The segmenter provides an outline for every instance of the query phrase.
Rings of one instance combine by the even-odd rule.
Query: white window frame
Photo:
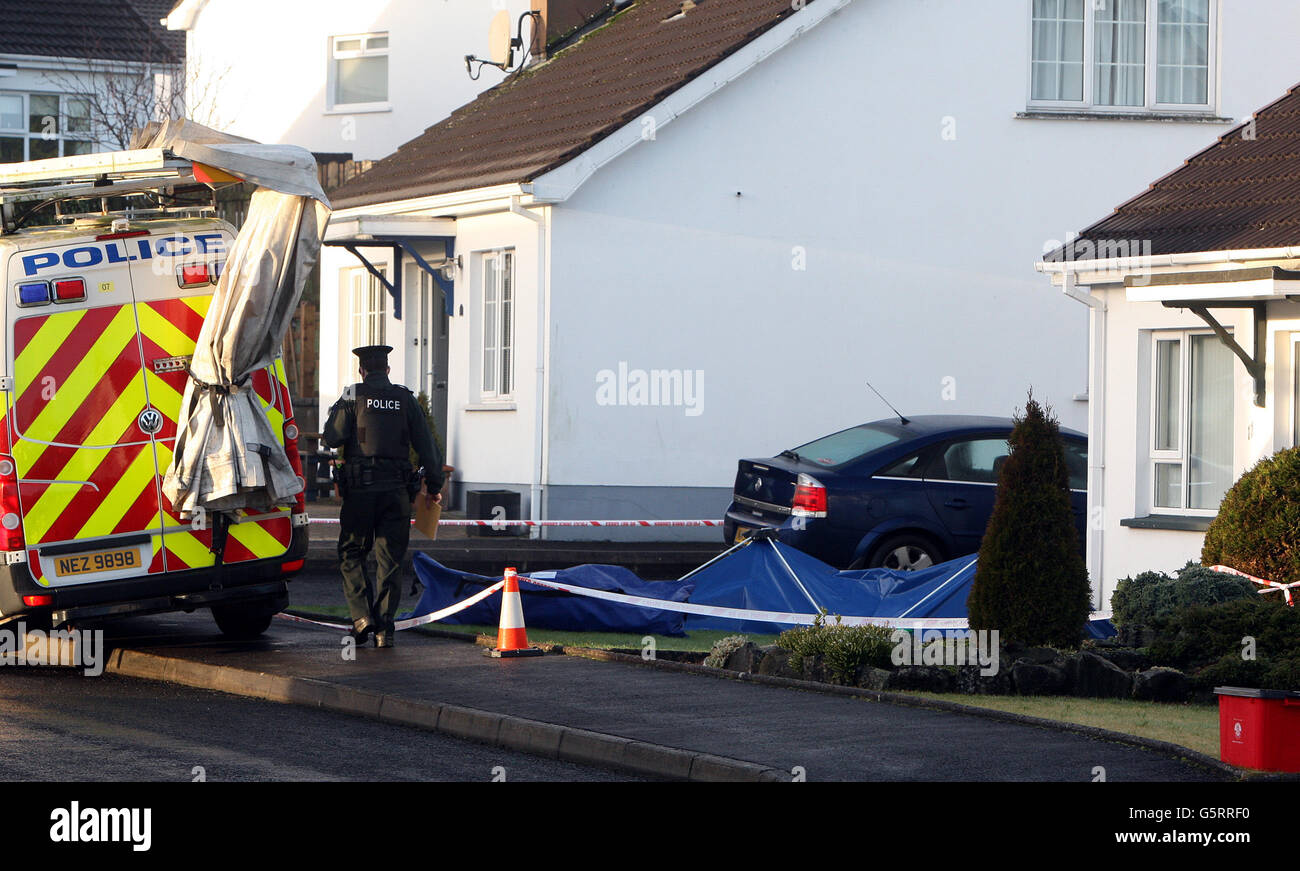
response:
[[[1157,52],[1159,0],[1146,0],[1144,106],[1129,106],[1096,104],[1094,94],[1096,71],[1094,36],[1096,20],[1094,4],[1100,0],[1084,0],[1083,69],[1083,83],[1082,100],[1076,101],[1033,99],[1033,0],[1029,0],[1026,105],[1030,110],[1043,111],[1078,112],[1101,114],[1131,114],[1137,116],[1160,114],[1212,115],[1217,112],[1218,40],[1220,0],[1208,0],[1207,65],[1206,104],[1166,103],[1157,102],[1158,57]]]
[[[39,159],[32,156],[31,147],[32,140],[56,141],[58,154],[49,156],[69,156],[66,147],[67,142],[89,143],[93,152],[100,144],[94,133],[93,97],[87,95],[44,92],[10,91],[0,91],[0,97],[16,97],[22,99],[21,126],[14,128],[0,127],[0,138],[11,139],[21,138],[23,142],[23,160]],[[57,132],[47,140],[43,133],[30,131],[31,97],[54,97],[58,99],[58,113]],[[70,100],[82,100],[87,102],[90,113],[86,117],[91,129],[71,132],[66,129],[69,118],[68,105]]]
[[[1300,332],[1291,332],[1290,337],[1290,353],[1292,389],[1291,398],[1292,446],[1300,446]]]
[[[349,352],[352,348],[386,344],[388,308],[388,290],[364,267],[348,269],[345,273],[348,320]],[[355,355],[349,353],[351,381],[360,381],[359,362]],[[386,263],[374,263],[375,269],[386,273]]]
[[[391,98],[391,61],[385,81],[386,100],[360,103],[344,103],[336,101],[336,94],[338,83],[338,64],[340,60],[381,56],[391,58],[390,52],[391,40],[383,48],[370,48],[369,41],[378,38],[389,40],[391,35],[386,30],[367,33],[336,35],[329,37],[329,47],[326,92],[327,112],[349,113],[390,111],[392,107]],[[358,50],[340,50],[339,43],[348,40],[361,40],[362,48]]]
[[[1148,400],[1148,426],[1147,453],[1148,488],[1147,497],[1150,513],[1197,517],[1215,517],[1219,509],[1190,509],[1190,433],[1189,429],[1191,398],[1191,339],[1197,336],[1215,337],[1213,331],[1207,329],[1153,330],[1150,335],[1150,384]],[[1159,345],[1160,341],[1177,341],[1179,350],[1178,425],[1178,448],[1174,450],[1160,450],[1156,449],[1158,403],[1160,378],[1159,365]],[[1158,464],[1179,464],[1181,468],[1180,488],[1182,507],[1158,506],[1157,492],[1158,488],[1156,469]],[[1235,391],[1233,397],[1234,410],[1238,398]],[[1233,448],[1235,452],[1235,431]]]
[[[508,401],[515,396],[515,339],[514,318],[517,300],[516,273],[516,258],[514,249],[500,249],[481,253],[481,281],[479,299],[480,328],[478,333],[479,375],[480,398],[484,401]],[[498,268],[497,263],[506,263],[505,268]],[[499,283],[493,279],[500,275]]]

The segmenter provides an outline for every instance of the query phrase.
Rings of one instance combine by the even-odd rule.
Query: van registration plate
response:
[[[98,551],[74,555],[57,557],[55,561],[55,575],[61,577],[141,567],[139,551],[135,548],[124,548]]]

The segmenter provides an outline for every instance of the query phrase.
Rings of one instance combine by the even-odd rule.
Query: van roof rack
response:
[[[175,156],[168,148],[151,148],[71,156],[0,165],[0,232],[7,233],[15,231],[24,219],[46,201],[112,197],[145,192],[170,191],[176,187],[203,184],[195,178],[193,161]],[[16,207],[25,203],[34,204],[24,211]]]

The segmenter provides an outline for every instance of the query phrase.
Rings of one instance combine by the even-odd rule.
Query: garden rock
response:
[[[765,653],[758,665],[757,673],[764,675],[786,678],[799,679],[801,676],[797,668],[792,665],[790,652],[782,648],[773,646],[764,649]]]
[[[764,656],[764,651],[752,642],[748,642],[731,653],[726,662],[725,668],[732,671],[756,673]]]
[[[936,666],[901,666],[890,674],[887,685],[888,690],[914,690],[934,692],[951,692],[955,687],[955,675],[947,669]]]
[[[1022,695],[1055,695],[1068,692],[1070,682],[1068,672],[1062,659],[1062,664],[1043,664],[1020,660],[1012,667],[1012,678],[1016,691]]]
[[[1133,676],[1096,654],[1085,651],[1070,660],[1072,664],[1074,695],[1082,697],[1103,698],[1127,698],[1131,696],[1133,685]]]
[[[1132,694],[1134,699],[1161,702],[1184,702],[1189,697],[1190,683],[1186,675],[1179,671],[1171,668],[1157,667],[1136,673],[1134,677]]]

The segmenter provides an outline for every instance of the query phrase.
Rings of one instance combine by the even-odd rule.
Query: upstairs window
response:
[[[331,38],[331,60],[329,82],[331,108],[355,110],[368,108],[377,109],[388,107],[388,68],[389,38],[387,33],[358,34]]]
[[[55,94],[0,93],[0,164],[91,153],[97,148],[92,133],[90,100],[84,97]]]
[[[1139,112],[1212,112],[1217,0],[1031,0],[1030,107],[1045,109]]]

